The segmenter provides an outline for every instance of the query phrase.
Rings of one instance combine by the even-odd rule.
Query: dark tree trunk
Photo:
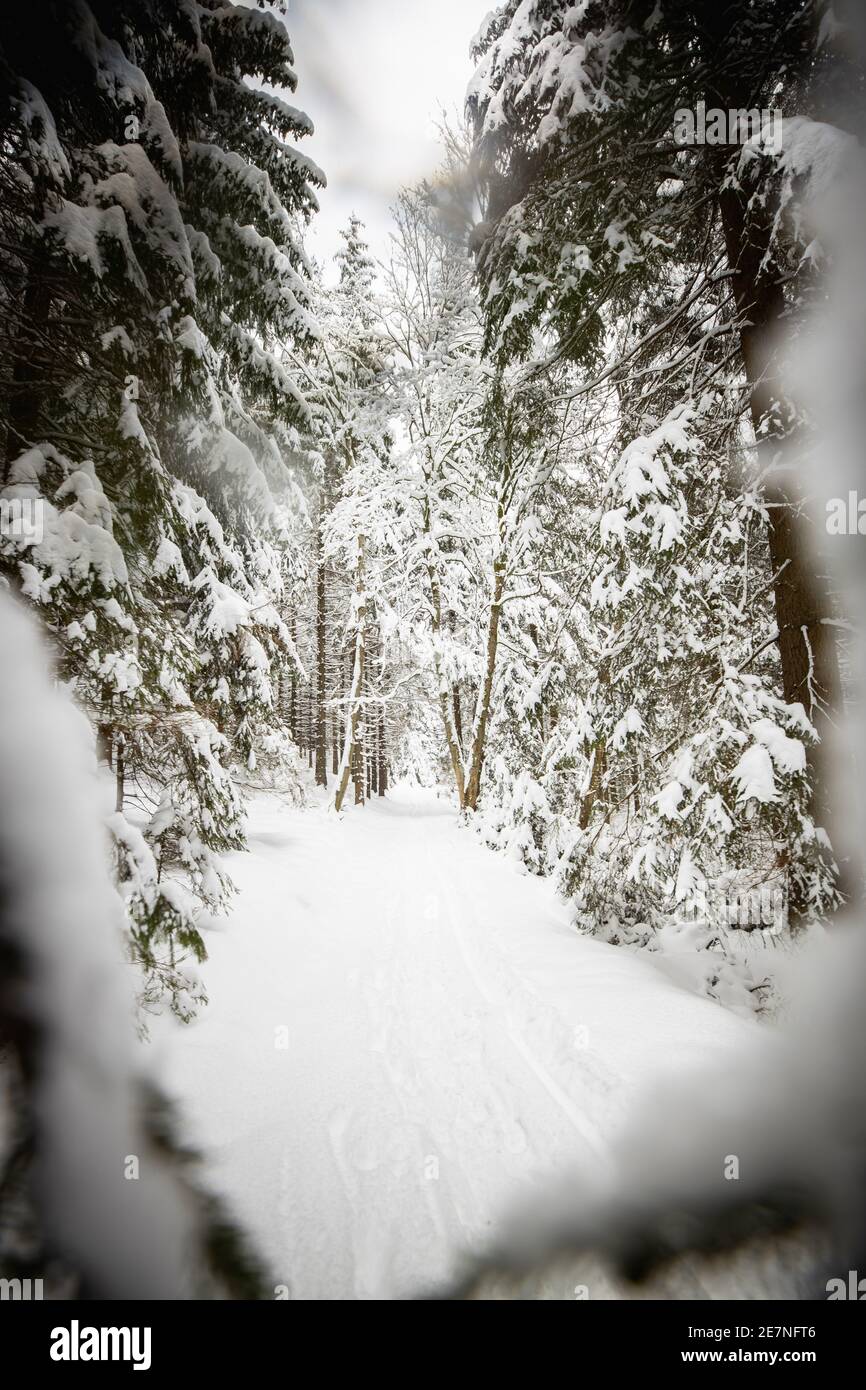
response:
[[[589,785],[582,799],[579,816],[579,829],[584,830],[588,827],[595,807],[599,799],[606,763],[606,752],[604,740],[599,740],[595,745],[592,770]]]
[[[97,727],[96,749],[98,761],[105,762],[110,769],[113,765],[113,726],[109,723],[99,723]]]
[[[36,270],[30,269],[21,302],[20,319],[21,330],[19,334],[15,360],[9,375],[7,429],[3,480],[8,480],[10,464],[40,437],[41,408],[49,362],[48,352],[42,340],[51,305],[51,293],[47,280]]]
[[[362,668],[360,688],[361,699],[360,714],[357,724],[357,730],[353,748],[352,774],[354,790],[354,801],[356,805],[364,805],[365,797],[366,773],[366,705],[364,701],[367,683],[366,666],[366,660]]]
[[[118,735],[116,746],[115,773],[116,801],[116,812],[122,813],[124,805],[125,787],[125,741],[122,733]]]
[[[386,730],[385,713],[384,706],[379,708],[378,721],[377,756],[378,757],[377,784],[378,795],[383,798],[387,791],[388,778],[387,765]]]
[[[751,415],[756,434],[758,468],[767,479],[763,492],[769,513],[768,546],[774,578],[774,597],[784,700],[802,704],[821,741],[806,751],[812,786],[811,809],[815,822],[825,828],[838,853],[847,839],[833,805],[827,742],[843,702],[832,598],[814,552],[814,542],[803,514],[803,487],[791,473],[790,455],[796,455],[797,441],[793,410],[784,397],[776,358],[777,342],[783,328],[784,296],[777,277],[763,267],[770,234],[769,218],[762,226],[746,206],[746,194],[727,188],[720,194],[720,210],[735,302],[741,320],[740,341],[744,365],[751,392]],[[842,872],[839,885],[848,893],[851,886]]]
[[[473,812],[477,809],[486,747],[486,732],[491,710],[491,704],[498,645],[498,635],[505,584],[505,561],[501,553],[494,563],[493,590],[489,616],[485,668],[473,733],[471,764],[466,786],[465,807]]]
[[[344,718],[345,730],[338,785],[334,805],[337,812],[341,810],[350,777],[353,781],[355,804],[364,802],[364,774],[363,759],[365,714],[363,700],[365,685],[367,605],[365,583],[365,538],[362,533],[358,538],[358,550],[355,587],[356,599],[355,633],[348,701]]]
[[[297,744],[299,739],[297,695],[297,672],[293,666],[290,682],[289,703],[289,727],[293,741]],[[297,638],[296,627],[296,617],[293,610],[290,620],[289,628],[293,646],[295,646]]]
[[[797,449],[795,413],[783,390],[778,348],[784,340],[785,301],[781,274],[771,253],[774,208],[750,206],[750,194],[725,182],[728,149],[709,147],[706,158],[714,162],[719,192],[719,211],[738,318],[742,358],[750,390],[751,419],[756,433],[759,471],[768,480],[763,491],[769,512],[768,547],[774,575],[774,594],[783,690],[787,702],[802,704],[821,741],[807,753],[812,788],[811,807],[815,822],[825,828],[832,842],[842,847],[846,837],[832,803],[827,742],[834,716],[841,710],[842,693],[832,600],[828,583],[815,561],[813,538],[809,535],[802,508],[805,489],[791,468]],[[753,92],[740,90],[740,72],[723,58],[730,50],[736,7],[701,5],[703,58],[708,72],[707,102],[725,109],[753,106]],[[844,890],[851,890],[843,875],[839,882]]]
[[[786,700],[801,702],[810,718],[822,720],[824,708],[839,709],[840,679],[834,632],[827,622],[833,615],[827,582],[817,571],[809,538],[798,512],[799,490],[792,479],[771,483],[765,493],[770,512],[769,547],[776,580],[775,594],[780,654]],[[751,394],[751,415],[758,438],[759,460],[779,472],[778,454],[786,447],[797,448],[791,435],[791,410],[785,403],[776,374],[772,346],[784,313],[784,299],[778,281],[760,273],[760,262],[765,250],[761,240],[748,236],[744,195],[725,189],[720,199],[728,258],[734,270],[733,289],[738,311],[744,321],[739,335]]]
[[[327,633],[326,610],[326,583],[320,518],[317,533],[317,618],[316,629],[317,651],[316,703],[315,756],[315,780],[317,785],[327,787],[327,724],[326,695],[326,651]]]
[[[462,758],[463,752],[463,734],[461,701],[459,684],[455,683],[452,688],[452,700],[454,732],[458,749]],[[456,615],[451,611],[449,624],[452,635],[456,632]]]

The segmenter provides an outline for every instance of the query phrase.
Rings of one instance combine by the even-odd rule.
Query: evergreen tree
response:
[[[193,8],[176,0],[40,0],[23,12],[0,19],[0,176],[5,191],[0,279],[5,335],[0,400],[7,498],[39,500],[45,520],[42,538],[11,537],[4,544],[8,573],[24,595],[38,605],[57,642],[59,671],[100,731],[100,751],[115,764],[118,794],[114,827],[135,952],[179,1000],[188,984],[174,968],[176,947],[204,954],[188,889],[210,909],[225,904],[229,883],[213,855],[243,844],[242,809],[230,769],[271,765],[291,777],[293,759],[273,690],[296,658],[280,611],[293,565],[287,551],[297,492],[292,471],[308,409],[277,342],[308,343],[314,333],[300,226],[316,206],[314,188],[324,177],[293,143],[312,130],[308,117],[266,89],[294,90],[293,55],[279,11],[207,0]]]
[[[337,780],[335,806],[340,809],[351,777],[357,803],[366,799],[368,771],[375,757],[374,734],[379,722],[368,643],[376,617],[366,589],[370,562],[362,512],[355,509],[366,486],[389,456],[390,442],[387,419],[389,399],[385,384],[383,332],[374,281],[375,268],[360,220],[354,214],[341,234],[344,244],[337,255],[337,285],[320,291],[321,338],[315,359],[316,382],[309,393],[314,417],[313,438],[320,455],[316,539],[316,646],[317,700],[315,720],[316,782],[326,785],[329,723],[333,754],[332,770]]]
[[[798,201],[817,163],[836,156],[845,143],[812,119],[827,108],[820,6],[775,0],[720,6],[669,0],[604,0],[577,8],[559,0],[509,1],[490,16],[478,39],[479,66],[470,96],[489,219],[474,232],[485,296],[488,347],[499,359],[531,358],[533,371],[565,358],[580,365],[579,392],[641,374],[690,371],[689,403],[698,409],[706,386],[739,369],[746,378],[775,600],[782,693],[789,706],[801,705],[816,734],[806,740],[814,798],[810,815],[836,833],[820,751],[841,696],[832,597],[811,555],[796,478],[796,459],[807,444],[806,422],[785,394],[779,350],[813,292],[810,272],[819,248],[804,256],[807,234],[797,214]],[[682,143],[677,112],[698,110],[698,103],[733,116],[737,128],[718,141]],[[630,321],[634,331],[610,354],[613,322]],[[768,111],[781,109],[781,140]],[[636,420],[638,436],[650,433],[650,420]]]

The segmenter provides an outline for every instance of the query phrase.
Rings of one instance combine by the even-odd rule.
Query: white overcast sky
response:
[[[340,243],[339,230],[353,210],[365,221],[372,250],[380,257],[387,252],[389,208],[400,188],[432,172],[438,162],[435,125],[442,107],[450,114],[462,110],[465,89],[473,71],[468,52],[471,40],[495,0],[290,0],[287,23],[295,56],[298,87],[292,101],[306,111],[315,125],[315,135],[303,141],[301,146],[324,169],[329,187],[320,194],[321,211],[307,234],[308,251],[323,261],[333,256]]]

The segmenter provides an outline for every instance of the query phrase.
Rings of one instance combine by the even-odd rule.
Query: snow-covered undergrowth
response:
[[[817,923],[790,930],[784,875],[770,869],[720,872],[715,879],[702,878],[699,902],[678,900],[677,884],[670,882],[665,911],[625,894],[613,876],[607,882],[608,901],[595,893],[589,906],[575,886],[573,859],[581,837],[572,823],[559,838],[550,829],[552,820],[542,790],[525,775],[518,779],[504,805],[485,801],[469,824],[485,843],[504,854],[520,872],[551,876],[576,931],[617,947],[648,954],[656,966],[681,985],[745,1016],[775,1017],[786,1011],[789,973],[807,939],[825,930]],[[594,849],[596,874],[604,871],[604,850]],[[536,835],[540,822],[547,830],[540,853]]]

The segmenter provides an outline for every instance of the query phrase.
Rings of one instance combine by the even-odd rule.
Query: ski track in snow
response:
[[[349,810],[341,820],[319,808],[300,810],[264,794],[250,803],[249,853],[229,857],[240,892],[231,916],[208,931],[204,976],[210,1003],[190,1026],[160,1019],[153,1030],[152,1058],[160,1081],[181,1106],[190,1138],[206,1155],[206,1176],[246,1226],[279,1284],[304,1299],[397,1298],[434,1291],[459,1272],[464,1254],[484,1249],[503,1214],[567,1170],[575,1182],[598,1166],[636,1098],[644,1096],[654,1080],[740,1047],[753,1025],[681,990],[645,959],[577,935],[548,883],[524,874],[457,825],[455,812],[429,794],[397,790],[388,800]]]

